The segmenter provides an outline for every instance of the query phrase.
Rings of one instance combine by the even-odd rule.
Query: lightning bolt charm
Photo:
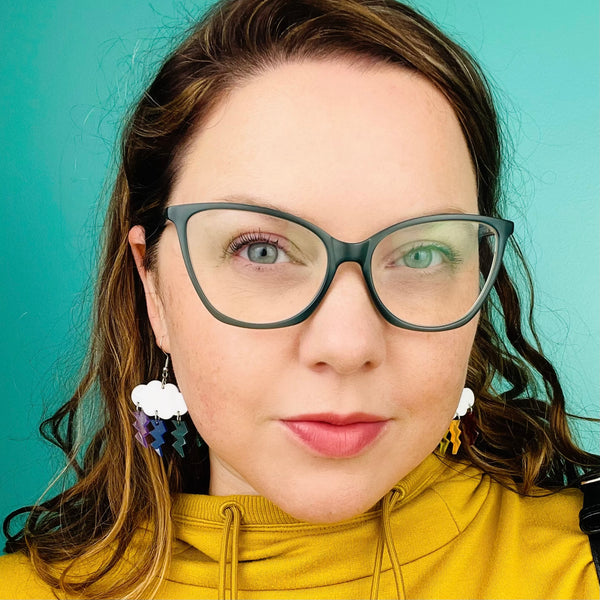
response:
[[[445,454],[450,443],[449,439],[448,438],[448,432],[442,439],[439,444],[439,450],[442,455],[444,455]]]
[[[158,455],[162,457],[162,452],[161,447],[164,443],[163,435],[167,432],[165,425],[162,419],[157,419],[152,421],[153,425],[153,429],[150,433],[154,440],[151,445]]]
[[[135,411],[135,417],[133,423],[134,427],[137,432],[135,435],[135,437],[142,446],[146,448],[149,446],[148,442],[146,438],[150,432],[148,427],[149,423],[149,419],[143,411],[139,409]]]
[[[186,445],[185,435],[188,431],[187,427],[184,421],[178,419],[174,420],[175,429],[171,432],[176,441],[173,442],[172,446],[183,459],[184,453],[183,446]]]
[[[460,433],[461,435],[460,423],[460,419],[452,419],[449,429],[450,437],[450,442],[452,445],[452,454],[456,455],[461,444]]]

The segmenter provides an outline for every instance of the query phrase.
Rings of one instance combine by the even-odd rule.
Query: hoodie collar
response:
[[[225,597],[225,589],[231,590],[231,598],[236,597],[238,575],[244,589],[252,589],[252,582],[276,591],[285,582],[292,582],[296,588],[332,585],[364,577],[373,579],[372,596],[376,598],[379,578],[383,571],[393,570],[399,597],[403,595],[401,566],[432,552],[453,540],[474,517],[486,496],[489,483],[483,484],[480,472],[472,467],[432,454],[395,486],[384,498],[368,511],[351,519],[332,524],[312,524],[295,519],[262,496],[213,496],[182,494],[176,496],[172,512],[177,540],[174,550],[174,578],[183,581],[197,578],[197,561],[218,563],[219,597]],[[346,549],[351,538],[352,556],[331,549]],[[216,577],[202,585],[217,587]],[[463,479],[463,485],[456,486],[456,479]]]

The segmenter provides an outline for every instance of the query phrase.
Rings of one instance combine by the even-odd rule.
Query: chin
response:
[[[321,494],[315,492],[318,485],[311,486],[307,485],[305,491],[299,491],[292,497],[266,496],[276,505],[295,519],[316,524],[331,524],[351,519],[360,515],[367,511],[377,503],[393,486],[396,482],[387,487],[380,493],[375,490],[375,486],[370,482],[365,484],[365,489],[343,486],[337,489],[329,485],[327,490],[320,490]]]

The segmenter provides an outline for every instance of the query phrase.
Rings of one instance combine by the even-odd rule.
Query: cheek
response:
[[[469,357],[477,325],[470,323],[456,330],[433,333],[410,332],[398,346],[392,361],[396,366],[393,397],[398,418],[393,454],[399,457],[396,474],[400,477],[418,464],[435,449],[446,432],[457,408],[462,390],[465,385]]]
[[[164,243],[159,265],[161,296],[170,352],[179,387],[184,397],[193,420],[201,411],[203,420],[212,420],[219,409],[215,405],[214,399],[218,399],[217,404],[232,402],[240,392],[236,385],[240,378],[232,373],[232,364],[242,369],[248,364],[247,345],[241,343],[237,329],[220,322],[211,315],[202,303],[191,282],[177,247],[171,239],[170,244]],[[224,389],[227,382],[227,392]]]
[[[473,321],[462,327],[451,331],[426,333],[420,332],[411,332],[410,344],[406,339],[398,348],[395,363],[403,366],[398,370],[401,374],[397,381],[403,392],[398,396],[409,416],[446,422],[454,414],[460,395],[465,383],[470,354],[478,322]]]
[[[243,424],[261,418],[261,412],[267,413],[270,407],[261,405],[261,398],[265,397],[265,392],[290,362],[290,353],[293,346],[289,341],[290,333],[286,329],[265,331],[245,329],[225,324],[214,318],[205,308],[193,290],[193,296],[179,293],[168,294],[165,301],[172,359],[179,387],[185,399],[191,416],[201,434],[205,431],[210,431],[212,436],[226,436]]]

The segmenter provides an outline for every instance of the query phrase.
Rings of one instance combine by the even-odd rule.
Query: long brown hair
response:
[[[392,0],[227,0],[214,6],[166,61],[130,116],[122,137],[121,160],[105,224],[103,248],[86,371],[72,398],[41,426],[43,435],[63,450],[76,477],[75,485],[51,499],[8,516],[4,531],[18,513],[29,513],[23,530],[8,536],[7,551],[27,550],[39,575],[54,587],[77,596],[131,598],[153,593],[168,570],[172,533],[169,513],[172,494],[182,490],[205,493],[208,487],[207,448],[190,442],[191,454],[182,462],[174,452],[166,451],[163,459],[134,441],[131,389],[159,375],[164,357],[157,346],[147,316],[143,290],[127,243],[130,227],[142,224],[146,233],[148,269],[153,267],[153,252],[164,225],[163,213],[186,145],[218,101],[243,81],[286,61],[350,57],[383,62],[420,73],[444,94],[459,119],[475,167],[480,214],[500,217],[502,146],[497,116],[487,80],[469,54],[413,9]],[[565,411],[564,396],[555,370],[541,352],[533,323],[531,280],[524,280],[530,296],[525,311],[507,268],[502,268],[493,294],[481,314],[466,380],[477,396],[475,415],[480,434],[475,443],[464,443],[457,458],[470,461],[497,480],[523,494],[532,493],[537,486],[552,490],[576,481],[583,469],[598,466],[598,458],[579,449],[572,440]],[[111,579],[136,531],[149,522],[148,539],[136,554],[136,567]],[[85,576],[73,576],[84,561],[88,567]],[[528,274],[519,249],[514,245],[515,256]]]

